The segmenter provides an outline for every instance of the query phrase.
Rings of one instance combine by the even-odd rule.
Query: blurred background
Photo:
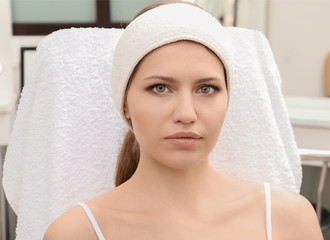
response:
[[[282,77],[282,88],[288,108],[297,143],[299,148],[308,150],[302,150],[303,162],[303,182],[301,193],[313,203],[319,200],[322,217],[320,221],[325,239],[330,239],[330,213],[330,178],[327,174],[328,164],[330,160],[330,98],[330,0],[191,0],[209,11],[225,26],[241,27],[260,31],[268,38]],[[74,27],[90,27],[121,28],[125,27],[135,14],[144,7],[158,1],[150,0],[0,0],[0,158],[2,167],[6,150],[8,144],[20,93],[24,85],[29,79],[29,70],[33,61],[38,43],[45,35],[60,29]],[[15,239],[16,216],[8,205],[2,190],[1,195],[1,239]]]

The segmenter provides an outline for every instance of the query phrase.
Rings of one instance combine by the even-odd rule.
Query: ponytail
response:
[[[123,143],[122,148],[118,157],[116,171],[115,181],[115,185],[116,187],[120,185],[128,180],[132,177],[136,170],[139,162],[140,154],[140,148],[138,143],[133,132],[129,131],[126,135],[124,140]]]

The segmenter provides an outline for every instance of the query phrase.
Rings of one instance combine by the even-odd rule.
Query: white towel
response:
[[[227,30],[230,34],[232,43],[238,43],[233,50],[234,75],[232,79],[232,85],[229,108],[218,143],[211,155],[212,162],[217,170],[228,175],[259,182],[268,182],[282,186],[292,191],[299,192],[301,184],[302,175],[301,162],[294,137],[287,110],[281,90],[281,78],[267,39],[260,32],[244,29],[227,27]]]
[[[34,70],[31,74],[31,79],[24,88],[5,161],[3,184],[9,202],[18,216],[17,240],[41,239],[49,224],[68,209],[76,204],[98,196],[114,187],[113,181],[117,157],[124,135],[128,129],[115,109],[112,101],[110,81],[112,54],[117,41],[123,31],[118,29],[73,29],[57,31],[43,39],[39,45]],[[280,76],[267,40],[260,32],[234,28],[227,28],[233,41],[238,43],[234,51],[234,70],[229,108],[219,141],[211,155],[212,163],[218,171],[247,180],[277,184],[298,193],[301,182],[301,168],[299,156],[281,91]]]

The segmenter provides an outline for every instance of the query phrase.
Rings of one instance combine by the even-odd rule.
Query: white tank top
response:
[[[268,183],[264,183],[265,200],[266,216],[266,224],[267,240],[272,240],[272,232],[271,213],[271,199],[270,184]],[[79,203],[79,205],[83,208],[91,223],[97,235],[99,240],[105,240],[105,238],[102,233],[91,211],[88,206],[84,203]]]

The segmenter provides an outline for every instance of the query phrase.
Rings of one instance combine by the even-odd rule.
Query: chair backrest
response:
[[[48,36],[39,44],[31,80],[24,88],[4,166],[4,188],[9,202],[18,216],[17,239],[41,239],[48,226],[53,220],[75,204],[98,196],[114,187],[113,179],[117,157],[124,135],[128,130],[113,106],[110,82],[112,54],[123,29],[103,29],[89,28],[60,30]],[[234,54],[235,70],[233,75],[229,108],[219,141],[211,155],[211,160],[216,169],[222,173],[248,180],[278,184],[290,190],[298,192],[301,184],[301,168],[299,156],[281,91],[280,76],[267,40],[261,33],[243,29],[227,28],[233,41],[239,43],[233,50]]]

